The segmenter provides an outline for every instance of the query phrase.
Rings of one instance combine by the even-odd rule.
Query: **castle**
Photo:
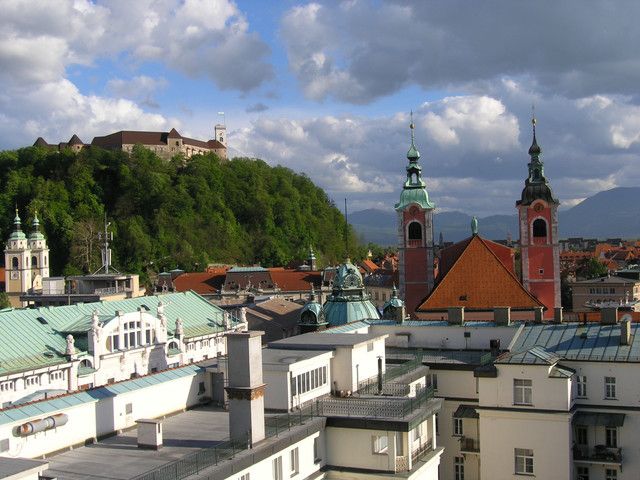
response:
[[[167,132],[127,131],[123,130],[104,136],[94,137],[90,144],[85,144],[75,133],[69,141],[56,144],[49,144],[41,136],[34,142],[33,146],[62,149],[67,148],[77,152],[88,146],[95,146],[112,150],[121,150],[127,152],[132,152],[134,146],[139,144],[152,151],[162,158],[169,159],[176,155],[181,154],[186,158],[200,154],[204,154],[212,152],[222,159],[227,159],[226,126],[218,123],[214,128],[214,139],[203,141],[183,136],[174,128]]]

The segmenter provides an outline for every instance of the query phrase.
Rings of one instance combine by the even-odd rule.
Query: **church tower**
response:
[[[407,313],[412,316],[422,300],[430,293],[434,285],[434,253],[433,214],[436,206],[430,202],[425,183],[422,178],[421,173],[422,169],[418,162],[420,155],[415,146],[413,116],[411,114],[411,145],[407,155],[409,162],[406,168],[407,177],[402,190],[399,203],[394,206],[398,216],[399,274],[400,297],[404,299]]]
[[[20,307],[22,304],[19,299],[20,294],[27,292],[31,287],[30,251],[25,233],[21,230],[21,220],[16,207],[16,215],[14,219],[14,229],[6,243],[5,252],[5,288],[13,307]]]
[[[522,192],[521,199],[516,202],[519,218],[522,281],[525,288],[547,307],[544,318],[554,318],[554,307],[561,307],[559,249],[558,234],[558,223],[557,210],[560,202],[554,196],[551,188],[544,174],[544,165],[541,159],[541,149],[537,143],[536,136],[536,118],[532,117],[533,137],[532,145],[529,149],[530,161],[528,165],[529,174]]]
[[[28,247],[30,251],[31,258],[30,263],[32,283],[33,290],[42,290],[42,279],[49,277],[49,251],[45,237],[39,230],[39,220],[36,211],[34,217],[32,224],[32,231],[28,238]]]

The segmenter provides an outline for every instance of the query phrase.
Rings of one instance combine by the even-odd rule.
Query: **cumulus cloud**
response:
[[[329,4],[312,3],[294,7],[285,13],[281,23],[281,35],[286,45],[290,66],[307,97],[318,100],[330,97],[353,103],[366,103],[412,84],[428,89],[455,88],[465,84],[496,80],[506,75],[513,78],[530,77],[536,81],[541,91],[558,93],[575,99],[599,93],[620,93],[635,94],[640,76],[640,63],[635,46],[640,42],[640,31],[634,27],[640,12],[640,4],[630,0],[617,3],[615,8],[605,2],[571,0],[560,2],[549,0],[525,3],[502,0],[487,6],[484,2],[448,1],[417,1],[399,0],[379,3],[372,0],[356,0]]]
[[[248,106],[245,110],[245,112],[250,113],[258,113],[263,112],[269,109],[269,107],[263,103],[259,102]]]

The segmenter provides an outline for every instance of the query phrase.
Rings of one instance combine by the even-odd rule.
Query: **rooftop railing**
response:
[[[347,417],[370,418],[403,418],[427,404],[429,400],[433,398],[434,394],[433,387],[424,387],[417,392],[415,397],[366,397],[362,396],[345,398],[327,398],[318,400],[317,405],[319,414],[324,416]]]
[[[621,448],[608,447],[604,445],[596,445],[592,448],[584,446],[578,446],[574,447],[573,454],[574,460],[586,462],[622,464],[622,452]]]

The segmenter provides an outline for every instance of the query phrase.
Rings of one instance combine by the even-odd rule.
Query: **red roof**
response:
[[[222,286],[225,280],[226,270],[215,272],[204,272],[184,273],[180,275],[173,280],[174,286],[176,291],[181,292],[192,290],[199,294],[211,294],[216,293]]]
[[[436,286],[423,303],[418,307],[417,311],[443,310],[450,307],[463,306],[472,310],[489,310],[499,306],[509,306],[515,309],[531,309],[544,305],[527,291],[505,263],[506,256],[504,250],[496,249],[494,242],[487,241],[476,235],[450,247],[452,252],[459,253],[455,259],[449,253],[446,273],[442,274]],[[497,255],[496,251],[501,254],[502,258]]]
[[[367,258],[368,259],[363,260],[362,265],[362,266],[366,271],[367,273],[371,273],[379,269],[378,265],[377,265],[371,260]]]
[[[455,263],[474,237],[473,236],[454,244],[441,250],[438,265],[438,281],[444,277]],[[510,272],[515,275],[515,266],[514,261],[515,255],[513,249],[501,244],[484,239],[480,240],[489,248],[505,267]]]
[[[309,291],[312,283],[316,289],[321,287],[322,275],[320,271],[308,271],[288,270],[280,268],[270,268],[269,271],[274,284],[278,286],[278,288],[285,292],[294,291]]]

